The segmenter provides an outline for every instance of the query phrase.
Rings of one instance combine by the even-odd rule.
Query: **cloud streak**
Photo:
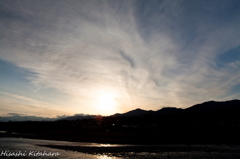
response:
[[[57,115],[57,114],[61,115],[67,112],[67,111],[54,105],[40,101],[36,100],[26,97],[8,93],[2,92],[0,92],[1,108],[1,116],[7,116],[12,115],[10,116],[32,115],[36,116],[53,117]],[[7,112],[12,112],[10,113],[5,113]]]

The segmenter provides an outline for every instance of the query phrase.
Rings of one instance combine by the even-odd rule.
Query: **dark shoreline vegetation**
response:
[[[20,137],[36,139],[43,139],[64,141],[87,142],[121,144],[151,144],[156,145],[163,144],[240,144],[240,140],[239,136],[240,132],[240,100],[232,100],[234,101],[220,102],[204,102],[206,103],[196,105],[186,109],[168,108],[164,108],[158,111],[146,111],[138,109],[122,114],[118,114],[107,117],[103,117],[99,116],[95,118],[84,119],[49,121],[44,121],[0,122],[0,131],[5,131],[8,133],[0,133],[0,137]]]

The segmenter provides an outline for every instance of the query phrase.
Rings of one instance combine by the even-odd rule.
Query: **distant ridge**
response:
[[[191,107],[185,109],[185,111],[190,112],[211,112],[222,111],[232,109],[238,109],[239,111],[240,105],[240,100],[234,99],[236,100],[226,101],[211,101],[205,102],[201,104],[197,104]]]
[[[19,122],[0,122],[0,128],[2,131],[9,132],[3,135],[0,133],[3,137],[26,137],[40,139],[62,140],[80,142],[127,144],[148,144],[146,145],[156,144],[160,145],[165,144],[182,144],[204,144],[212,145],[221,144],[234,144],[239,145],[240,141],[239,135],[240,133],[240,100],[233,100],[229,101],[223,102],[210,101],[194,105],[188,108],[183,109],[172,107],[166,107],[156,111],[148,111],[140,109],[139,108],[122,114],[117,114],[110,116],[105,116],[77,114],[71,117],[66,117],[61,120],[51,122],[41,121],[31,122],[27,121]],[[12,136],[11,132],[19,133]]]
[[[85,116],[81,115],[76,115],[72,116],[60,119],[58,120],[75,120],[90,119],[102,117],[101,115],[83,115]]]
[[[171,107],[165,107],[159,110],[155,111],[149,110],[150,111],[139,109],[140,108],[121,114],[115,114],[111,116],[120,116],[125,117],[129,116],[129,117],[133,116],[150,115],[175,115],[185,113],[214,113],[221,112],[238,111],[240,114],[240,100],[234,99],[236,100],[226,101],[221,101],[223,102],[215,101],[210,101],[199,104],[194,105],[188,108],[183,109],[179,108]]]
[[[42,117],[30,116],[12,116],[8,117],[0,117],[0,122],[16,121],[54,121],[57,119],[55,118],[46,118]]]
[[[205,113],[209,113],[232,114],[236,115],[236,113],[240,113],[240,100],[234,99],[236,100],[224,101],[209,101],[199,104],[194,105],[185,109],[173,107],[165,107],[159,110],[155,111],[149,110],[145,110],[138,108],[134,110],[132,110],[122,114],[118,113],[115,114],[108,117],[132,117],[136,116],[155,115],[167,116],[176,115],[191,115]],[[99,115],[84,115],[86,116],[78,115],[74,115],[76,116],[72,116],[60,119],[61,120],[78,120],[94,118],[99,117]]]
[[[194,105],[190,107],[184,109],[173,107],[165,107],[159,110],[155,111],[149,110],[145,110],[138,108],[121,114],[119,113],[109,116],[110,117],[131,117],[138,116],[153,115],[162,116],[183,115],[205,115],[209,115],[210,114],[219,116],[223,115],[234,116],[238,116],[239,113],[240,115],[240,100],[236,99],[235,100],[225,101],[209,101],[199,104]],[[62,118],[45,118],[33,116],[20,116],[4,117],[0,117],[0,122],[15,121],[47,121],[68,120],[73,120],[92,119],[101,117],[105,117],[104,116],[98,115],[94,115],[74,114],[76,115]]]
[[[142,115],[149,114],[153,113],[155,111],[150,111],[152,110],[148,111],[138,108],[137,109],[129,111],[129,112],[122,114],[118,114],[120,113],[112,115],[115,116],[138,116]]]

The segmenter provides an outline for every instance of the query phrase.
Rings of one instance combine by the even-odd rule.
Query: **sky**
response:
[[[111,115],[117,113],[123,113],[138,108],[146,110],[158,110],[164,107],[186,108],[196,104],[211,100],[220,101],[240,99],[240,0],[234,0],[115,0],[11,0],[0,0],[0,116],[11,116],[15,115],[22,116],[57,117],[78,114],[90,114]]]

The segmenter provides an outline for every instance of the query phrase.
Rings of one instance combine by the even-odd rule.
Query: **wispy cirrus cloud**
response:
[[[110,92],[114,94],[117,105],[115,111],[121,112],[140,107],[144,109],[159,109],[164,106],[188,107],[193,104],[212,99],[217,100],[235,98],[240,98],[235,94],[229,95],[229,91],[236,85],[240,83],[239,74],[239,60],[227,64],[222,69],[217,65],[216,60],[221,54],[240,45],[240,34],[239,30],[240,18],[238,9],[239,1],[222,1],[218,3],[206,1],[150,1],[79,1],[68,3],[64,1],[31,1],[31,3],[14,1],[8,2],[1,1],[1,24],[0,29],[2,30],[0,59],[12,62],[18,66],[36,73],[25,77],[35,86],[35,90],[53,88],[68,95],[68,100],[65,106],[65,110],[70,104],[75,110],[90,114],[95,111],[97,97],[103,92]]]
[[[31,115],[38,116],[53,117],[57,115],[57,114],[61,115],[67,112],[67,111],[55,105],[32,99],[27,97],[17,95],[4,92],[0,92],[1,108],[1,116],[10,116],[8,115],[15,116],[20,116],[25,115],[23,116]],[[7,113],[7,112],[11,112],[12,113]]]

